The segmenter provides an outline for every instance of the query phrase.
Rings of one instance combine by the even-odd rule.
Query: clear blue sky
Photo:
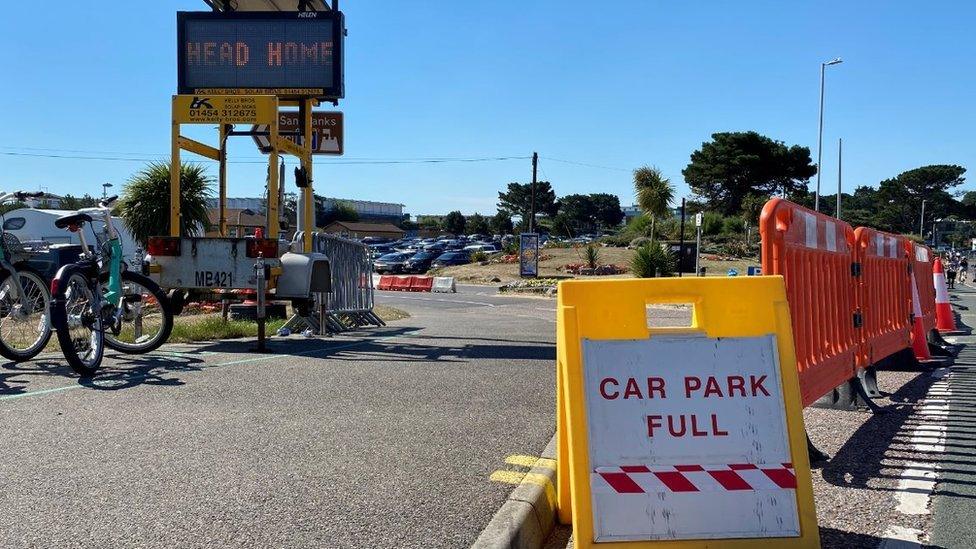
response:
[[[631,169],[642,164],[658,165],[677,185],[681,196],[688,192],[680,174],[692,151],[716,131],[755,130],[779,140],[816,149],[820,61],[842,56],[844,64],[828,68],[824,158],[825,195],[837,187],[837,137],[844,137],[844,188],[869,184],[919,165],[947,162],[976,167],[976,47],[971,37],[976,4],[967,1],[928,3],[914,1],[816,2],[678,2],[639,0],[598,3],[557,1],[495,2],[344,0],[348,31],[346,59],[346,157],[336,160],[317,157],[316,191],[329,196],[402,202],[410,213],[495,212],[496,193],[509,181],[529,181],[529,160],[470,163],[372,165],[347,163],[359,159],[467,158],[542,155],[540,178],[552,181],[558,195],[609,191],[632,203]],[[165,157],[169,146],[169,98],[176,86],[175,11],[205,9],[202,0],[111,2],[92,0],[37,7],[35,2],[10,2],[0,23],[2,129],[0,133],[0,189],[45,187],[53,193],[100,194],[102,182],[121,183],[143,164],[139,161],[44,158],[24,154],[128,158]],[[230,171],[230,194],[256,197],[265,183],[260,164],[234,164]],[[232,161],[260,160],[249,138],[239,138],[230,150]],[[192,136],[215,144],[215,134],[191,132]],[[570,160],[604,167],[572,165],[551,159]]]

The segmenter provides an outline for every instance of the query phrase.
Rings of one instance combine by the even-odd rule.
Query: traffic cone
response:
[[[949,299],[945,274],[941,260],[936,257],[933,267],[933,278],[936,294],[935,304],[936,318],[936,326],[939,332],[953,332],[957,330]]]
[[[917,360],[924,361],[932,360],[923,323],[923,317],[921,309],[918,290],[914,273],[911,276],[912,302],[913,321],[912,334],[912,345],[915,356]]]

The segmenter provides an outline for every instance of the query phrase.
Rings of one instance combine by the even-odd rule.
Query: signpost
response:
[[[520,236],[519,259],[520,271],[520,276],[524,278],[529,277],[538,277],[539,246],[539,235],[535,233],[522,233]]]
[[[695,266],[696,276],[701,276],[700,265],[701,234],[702,233],[703,215],[702,211],[695,214],[696,232],[696,249]]]
[[[311,151],[313,155],[343,155],[343,128],[344,118],[342,112],[317,112],[312,112],[312,136]],[[295,111],[279,112],[278,124],[280,133],[297,132],[299,128],[299,113]],[[259,124],[252,127],[253,139],[261,152],[267,154],[272,150],[267,125]],[[304,146],[303,139],[297,135],[285,134],[284,138],[300,146]]]

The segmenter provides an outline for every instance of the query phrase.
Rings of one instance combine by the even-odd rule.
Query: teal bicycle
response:
[[[54,221],[57,227],[78,233],[82,246],[82,257],[77,263],[61,266],[51,283],[51,321],[63,353],[73,370],[83,376],[92,376],[100,366],[105,346],[126,353],[143,353],[156,349],[168,339],[173,326],[172,308],[162,289],[151,279],[126,269],[122,260],[123,252],[119,235],[112,223],[111,208],[117,197],[102,199],[98,207],[82,209]],[[90,250],[84,234],[84,226],[93,222],[93,214],[104,222],[104,238],[99,242],[98,234],[92,231],[98,244],[94,251]]]

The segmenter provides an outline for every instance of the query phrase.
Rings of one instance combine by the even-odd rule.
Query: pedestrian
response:
[[[968,277],[969,263],[967,257],[963,256],[959,263],[960,268],[959,275],[960,282],[964,284],[967,282]]]
[[[959,264],[956,259],[950,256],[947,260],[945,267],[946,273],[947,285],[949,289],[954,289],[955,280],[959,266]]]

